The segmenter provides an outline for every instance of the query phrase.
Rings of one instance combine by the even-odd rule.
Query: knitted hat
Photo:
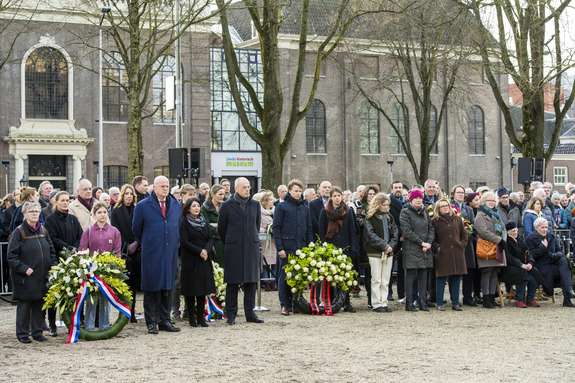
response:
[[[60,191],[58,190],[52,190],[54,191],[50,192],[49,196],[49,200],[50,200]]]
[[[478,196],[478,193],[470,193],[465,199],[465,203],[467,204],[471,203],[476,196]]]
[[[415,189],[410,192],[409,199],[410,203],[413,199],[418,198],[424,198],[423,193],[419,190]]]
[[[499,198],[500,198],[504,195],[509,195],[509,191],[504,187],[503,187],[499,189],[497,193]]]
[[[506,227],[505,225],[507,231],[517,228],[517,226],[515,222],[513,221],[509,221],[506,225]]]
[[[552,200],[556,198],[561,199],[562,197],[562,196],[559,192],[555,191],[554,191],[551,198]]]

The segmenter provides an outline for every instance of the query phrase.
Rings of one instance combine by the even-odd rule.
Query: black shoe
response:
[[[26,337],[24,338],[18,338],[18,341],[22,343],[27,344],[28,344],[33,342],[28,338],[30,337]]]
[[[392,309],[386,306],[387,307],[383,307],[384,311],[384,312],[388,313],[393,311]]]
[[[435,303],[433,302],[436,300],[431,301],[433,300],[426,300],[426,305],[429,307],[435,307]],[[445,304],[445,301],[444,302]]]
[[[351,304],[348,304],[344,306],[344,312],[356,313],[356,311]]]
[[[245,318],[247,322],[256,323],[264,323],[264,320],[256,316],[252,317]]]
[[[174,332],[179,332],[180,330],[180,328],[174,327],[172,323],[169,321],[165,321],[161,323],[160,323],[158,327],[159,331]]]
[[[484,296],[483,302],[482,303],[484,308],[490,309],[494,309],[495,307],[491,302],[488,296]]]
[[[148,330],[148,333],[151,334],[158,334],[158,328],[154,325],[151,324],[147,326]]]
[[[488,298],[493,306],[496,308],[501,308],[501,305],[498,304],[495,299],[495,295],[494,294],[490,294],[488,297]]]
[[[429,312],[430,310],[425,299],[424,298],[420,298],[419,301],[420,310]]]
[[[189,325],[192,327],[199,327],[198,323],[197,323],[196,319],[193,315],[188,317]]]
[[[478,305],[483,304],[483,298],[480,296],[475,296],[474,299],[477,304]]]
[[[477,305],[477,304],[473,299],[471,300],[463,300],[463,305],[471,306],[472,307],[476,307]]]
[[[203,316],[201,316],[197,318],[197,322],[200,327],[209,327],[205,320]]]
[[[388,295],[387,300],[390,301],[394,301],[394,299],[393,295]]]
[[[50,326],[49,335],[52,337],[57,337],[58,335],[56,326]]]
[[[386,312],[385,307],[378,307],[372,310],[375,312],[381,313]]]
[[[563,307],[575,307],[575,304],[570,300],[572,299],[564,299],[563,303]]]
[[[236,324],[235,322],[235,318],[228,318],[226,324],[232,326],[230,325],[234,325]]]
[[[411,299],[407,299],[406,301],[405,310],[407,311],[416,312],[418,311],[413,302]]]
[[[37,335],[39,336],[34,336],[33,339],[39,342],[43,342],[48,340],[42,335]]]
[[[135,316],[136,315],[131,315],[130,322],[133,323],[137,323],[138,321]]]

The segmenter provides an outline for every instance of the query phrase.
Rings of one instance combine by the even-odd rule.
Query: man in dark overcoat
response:
[[[157,334],[159,330],[171,332],[176,332],[180,329],[175,327],[170,323],[170,298],[175,286],[175,279],[177,267],[177,258],[180,240],[179,234],[182,206],[170,193],[169,180],[163,176],[158,176],[154,181],[154,189],[148,197],[138,203],[134,210],[132,229],[137,242],[141,244],[141,288],[144,292],[144,302],[145,318],[149,333]]]
[[[313,200],[309,203],[310,216],[312,223],[313,238],[314,242],[318,240],[319,232],[319,219],[321,212],[325,207],[328,201],[332,185],[329,181],[323,181],[318,189],[319,197]]]
[[[224,280],[227,284],[226,293],[226,308],[227,324],[234,325],[238,310],[237,297],[240,284],[243,284],[244,298],[244,310],[247,322],[264,323],[262,319],[258,318],[254,312],[256,288],[260,273],[261,260],[260,249],[259,231],[261,218],[260,204],[250,197],[250,183],[245,177],[240,177],[235,180],[235,193],[230,199],[222,203],[219,213],[218,222],[218,233],[224,244],[225,250]]]

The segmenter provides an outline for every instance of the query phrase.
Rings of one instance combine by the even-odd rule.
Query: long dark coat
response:
[[[528,250],[527,246],[523,240],[519,237],[515,239],[510,236],[507,237],[505,254],[507,261],[507,266],[500,269],[499,281],[510,284],[515,284],[522,283],[528,280],[528,271],[520,267],[521,265],[527,263],[534,263],[533,257]]]
[[[182,218],[180,229],[180,255],[181,253],[180,289],[181,295],[188,296],[199,296],[208,295],[216,292],[216,288],[213,275],[212,260],[210,256],[204,261],[200,256],[202,249],[208,250],[208,255],[211,255],[210,249],[213,247],[213,237],[210,231],[208,222],[201,230],[193,228],[186,218]]]
[[[79,248],[80,242],[83,232],[82,228],[77,218],[73,215],[66,213],[64,213],[56,209],[53,213],[48,216],[46,220],[45,226],[53,243],[56,252],[58,256],[63,249]]]
[[[150,292],[164,290],[173,290],[175,286],[175,279],[178,261],[178,252],[180,241],[179,232],[182,206],[170,193],[165,199],[170,201],[166,203],[166,218],[164,218],[158,201],[154,191],[150,196],[139,202],[135,207],[132,227],[132,231],[136,239],[141,245],[141,290]]]
[[[284,202],[279,204],[275,209],[273,221],[273,237],[277,251],[285,250],[287,254],[295,254],[296,250],[306,246],[313,241],[312,226],[309,208],[305,203],[303,198],[296,200],[287,193]]]
[[[47,292],[47,282],[51,266],[57,265],[55,249],[47,231],[42,227],[35,233],[25,222],[22,225],[26,236],[38,236],[35,238],[28,238],[22,243],[22,236],[19,229],[15,229],[10,239],[8,246],[8,263],[11,269],[11,273],[13,292],[13,299],[20,301],[34,301],[41,300]],[[29,276],[25,275],[29,267],[35,271]]]
[[[213,244],[213,248],[216,255],[214,261],[223,267],[225,263],[224,250],[224,245],[218,234],[216,226],[209,225],[210,230],[212,235],[214,239]],[[218,211],[210,200],[206,200],[201,208],[201,213],[209,224],[218,223],[219,213]]]
[[[243,283],[254,283],[258,281],[260,274],[261,261],[260,248],[259,231],[261,220],[260,203],[250,198],[247,203],[244,212],[233,196],[228,200],[223,202],[220,208],[218,222],[218,232],[224,244],[225,248],[224,282],[228,283],[236,284]]]
[[[438,219],[432,219],[432,223],[435,231],[435,238],[432,247],[436,253],[435,258],[435,267],[436,277],[445,277],[453,275],[460,275],[467,274],[467,268],[465,260],[465,251],[468,240],[468,234],[464,227],[462,218],[454,214],[447,219],[441,215]]]
[[[435,237],[434,228],[424,206],[419,210],[414,207],[408,202],[400,214],[400,223],[404,239],[403,244],[403,265],[405,269],[424,269],[433,267],[433,258],[431,249],[424,253],[421,244],[424,242],[431,244]]]
[[[314,242],[318,239],[319,231],[319,223],[320,215],[324,207],[323,200],[321,196],[320,196],[310,202],[309,201],[310,216],[312,224],[312,231]]]

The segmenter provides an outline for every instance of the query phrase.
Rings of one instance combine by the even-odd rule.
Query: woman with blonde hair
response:
[[[481,286],[483,294],[483,304],[484,308],[492,309],[501,307],[495,302],[495,296],[497,289],[497,276],[499,268],[507,266],[504,250],[506,247],[506,241],[507,235],[505,226],[502,222],[497,211],[497,198],[494,192],[486,192],[480,197],[479,206],[475,222],[475,227],[478,237],[478,267],[481,272]],[[479,239],[496,244],[496,257],[491,259],[486,259],[479,257]]]
[[[392,310],[387,306],[388,298],[388,290],[393,264],[393,249],[396,245],[399,237],[398,232],[398,228],[390,212],[390,198],[382,192],[374,196],[369,206],[365,221],[365,225],[363,233],[363,245],[368,257],[371,270],[371,292],[373,311],[378,312],[391,312]]]
[[[462,311],[459,301],[459,288],[462,274],[467,274],[467,270],[465,256],[465,251],[468,241],[468,234],[464,227],[462,218],[456,215],[447,198],[442,198],[436,203],[432,219],[432,223],[435,230],[435,238],[432,244],[432,248],[435,252],[436,294],[437,309],[444,312],[443,300],[446,280],[448,279],[450,293],[453,311]]]
[[[529,201],[527,205],[527,209],[525,211],[523,219],[524,227],[524,233],[526,237],[534,231],[534,222],[537,218],[542,217],[542,211],[545,205],[545,201],[542,198],[534,196]]]
[[[275,209],[273,191],[265,190],[260,193],[259,201],[261,206],[261,221],[259,233],[264,234],[269,233],[270,236],[269,241],[261,240],[260,243],[263,255],[262,262],[262,279],[264,279],[263,285],[266,291],[277,291],[276,284],[272,279],[271,269],[275,269],[276,261],[276,249],[274,241],[271,236],[273,221],[273,217]]]

